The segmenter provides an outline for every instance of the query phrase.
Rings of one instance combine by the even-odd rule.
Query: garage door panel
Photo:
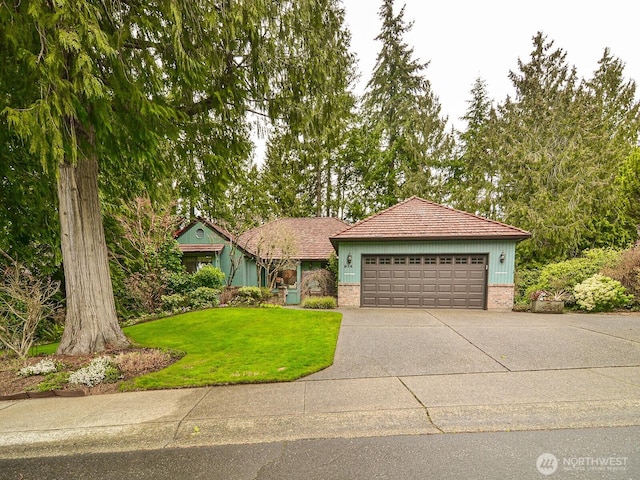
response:
[[[486,292],[486,255],[385,255],[383,256],[365,256],[363,261],[362,280],[362,306],[431,308],[484,308]]]

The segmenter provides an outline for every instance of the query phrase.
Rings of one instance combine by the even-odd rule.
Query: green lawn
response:
[[[334,312],[284,309],[236,308],[219,308],[183,314],[125,328],[124,332],[138,346],[177,350],[187,353],[184,357],[164,370],[137,378],[124,388],[155,389],[221,384],[290,381],[320,370],[332,364],[342,314]]]

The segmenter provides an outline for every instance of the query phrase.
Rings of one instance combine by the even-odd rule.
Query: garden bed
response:
[[[126,362],[125,368],[121,368],[122,378],[112,383],[101,383],[92,387],[65,383],[43,392],[39,390],[39,386],[46,380],[46,375],[19,376],[17,372],[23,367],[29,365],[35,365],[43,359],[50,359],[64,366],[57,372],[72,372],[88,365],[97,355],[70,356],[60,355],[39,355],[28,359],[26,364],[19,359],[6,356],[0,357],[0,400],[4,400],[50,396],[72,396],[101,394],[118,392],[122,383],[142,375],[162,370],[179,359],[178,355],[166,355],[161,350],[146,348],[130,348],[128,349],[103,352],[100,356],[108,355],[114,357],[118,355],[130,355],[131,361]]]

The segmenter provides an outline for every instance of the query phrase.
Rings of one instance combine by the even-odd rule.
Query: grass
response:
[[[323,369],[332,364],[342,314],[334,312],[324,312],[287,309],[219,308],[188,313],[128,327],[124,329],[125,334],[139,346],[184,351],[186,356],[163,370],[136,378],[124,385],[124,389],[155,389],[224,384],[290,381]]]

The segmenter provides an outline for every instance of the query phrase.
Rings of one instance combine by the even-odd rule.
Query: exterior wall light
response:
[[[502,251],[499,258],[500,262],[500,263],[504,263],[506,258],[505,253],[506,252]]]
[[[350,266],[352,265],[352,262],[353,258],[351,253],[350,252],[347,256],[347,265]]]

